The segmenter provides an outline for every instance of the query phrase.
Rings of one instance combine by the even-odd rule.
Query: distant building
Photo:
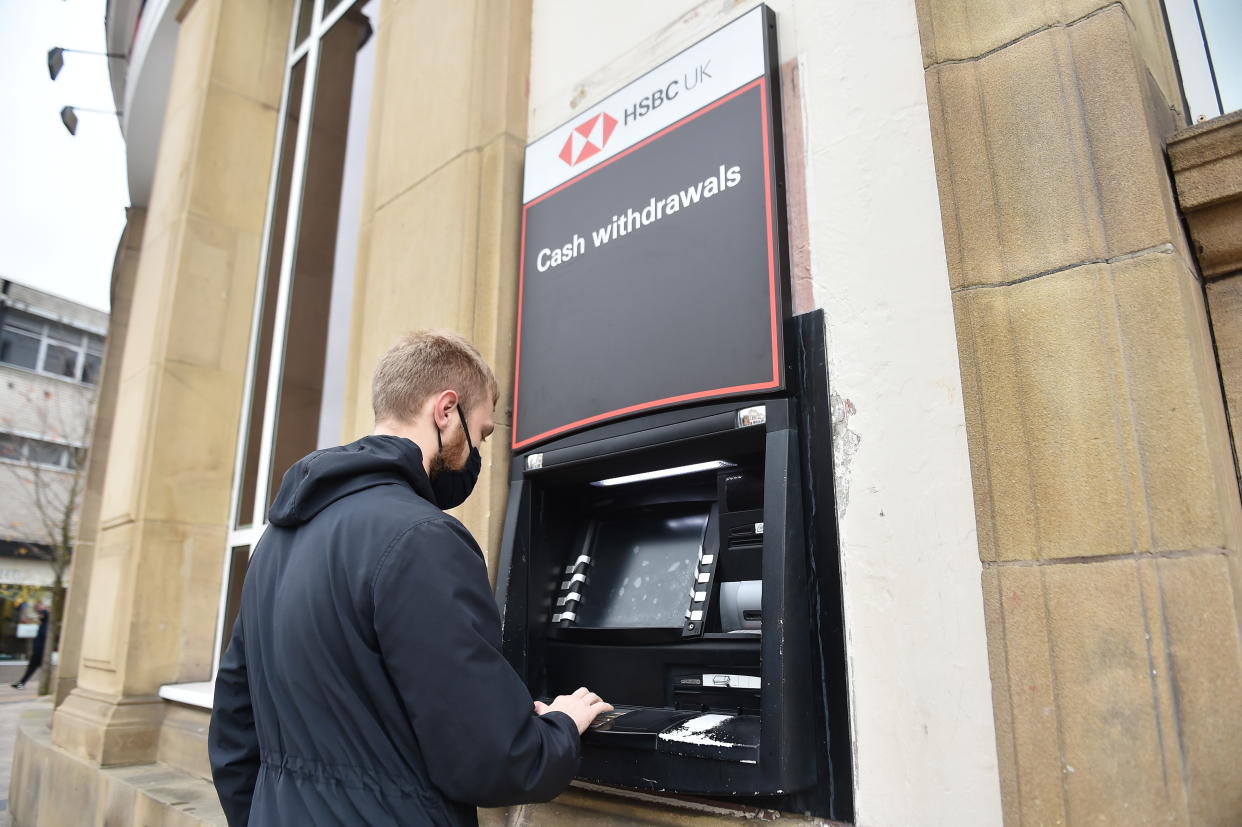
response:
[[[75,478],[83,475],[109,314],[10,280],[0,281],[0,660],[25,657],[27,642],[15,637],[20,604],[50,601],[55,576],[49,558],[50,532],[67,518],[75,519],[83,497],[81,479],[73,493]]]

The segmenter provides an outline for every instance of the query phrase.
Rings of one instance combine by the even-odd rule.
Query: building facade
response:
[[[853,824],[1235,824],[1242,820],[1242,505],[1231,421],[1241,403],[1242,121],[1203,105],[1176,4],[1150,1],[998,4],[889,0],[849,7],[806,0],[776,0],[793,311],[825,310],[834,477],[852,753]],[[417,0],[113,0],[108,17],[110,49],[130,54],[113,85],[125,119],[133,206],[115,265],[112,331],[103,365],[84,549],[74,570],[56,706],[22,721],[9,804],[15,824],[220,822],[204,749],[212,677],[275,480],[301,454],[370,432],[370,367],[404,330],[446,326],[471,338],[497,370],[502,399],[477,492],[458,511],[496,567],[507,488],[524,145],[755,5],[707,0],[421,2]],[[763,814],[735,806],[576,785],[555,802],[480,814],[491,824],[716,823]]]
[[[73,536],[85,494],[86,462],[109,314],[7,279],[0,283],[0,553],[0,659],[25,659],[30,641],[17,637],[16,626],[25,608],[43,605],[51,609],[58,580],[67,575],[69,558],[63,538]]]

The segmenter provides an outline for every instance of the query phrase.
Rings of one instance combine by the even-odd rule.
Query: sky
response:
[[[116,116],[80,112],[77,136],[71,136],[59,120],[62,106],[115,110],[108,79],[107,58],[66,53],[64,68],[54,83],[47,71],[47,51],[54,46],[104,52],[104,0],[0,0],[0,278],[15,280],[102,310],[108,310],[112,266],[128,203],[124,146]]]

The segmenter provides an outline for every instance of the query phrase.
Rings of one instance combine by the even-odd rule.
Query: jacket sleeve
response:
[[[375,629],[383,658],[406,709],[432,781],[450,799],[478,806],[500,806],[549,800],[564,791],[577,771],[580,738],[572,718],[559,712],[536,716],[528,689],[500,652],[500,616],[488,582],[484,561],[472,538],[457,521],[437,520],[415,524],[396,539],[377,569],[372,588],[375,604]]]
[[[212,716],[210,721],[208,750],[214,784],[230,827],[243,827],[247,825],[260,762],[260,755],[248,685],[242,619],[240,615],[235,622],[231,641],[221,660],[215,684]]]

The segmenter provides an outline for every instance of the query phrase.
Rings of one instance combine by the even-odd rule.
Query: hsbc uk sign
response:
[[[523,202],[528,202],[642,141],[717,98],[764,74],[765,62],[762,45],[763,8],[759,6],[593,106],[527,146]]]
[[[761,4],[526,147],[512,445],[517,450],[612,419],[664,407],[745,394],[769,393],[783,387],[782,325],[788,292],[783,250],[782,157],[776,99],[778,88],[774,14]]]

